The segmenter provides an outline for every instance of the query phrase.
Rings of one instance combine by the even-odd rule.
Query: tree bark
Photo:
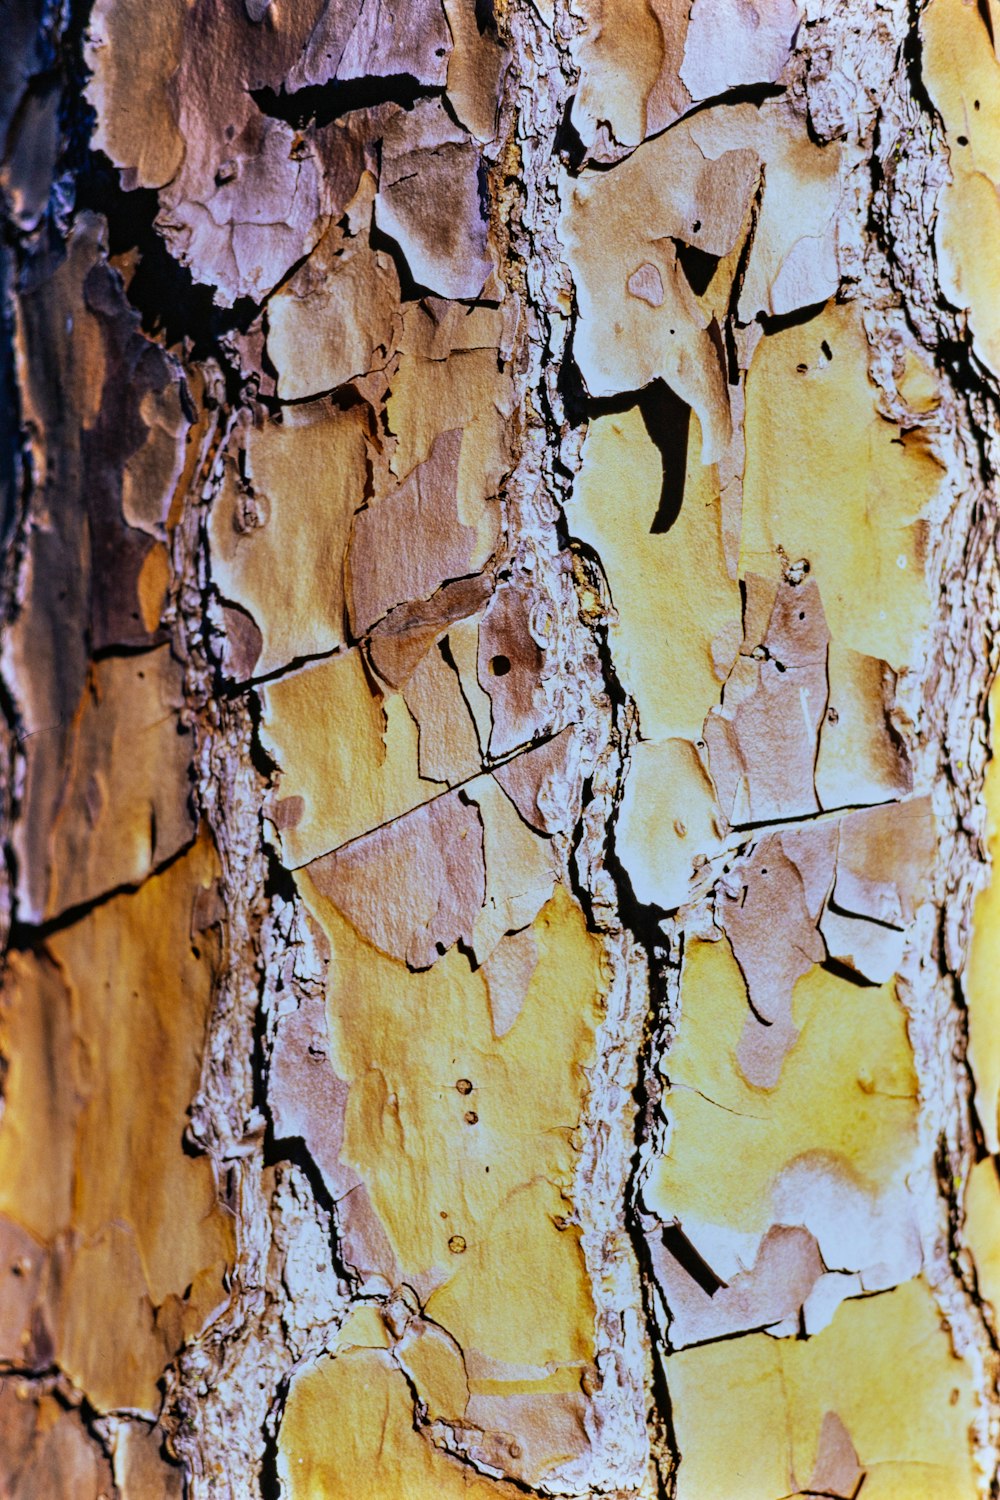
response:
[[[1000,804],[990,747],[997,632],[1000,88],[993,0],[764,0],[162,0],[17,0],[9,13],[0,100],[4,236],[0,252],[4,962],[0,1012],[0,1496],[121,1500],[555,1495],[775,1500],[794,1495],[942,1500],[997,1493],[1000,1017],[995,996],[1000,890],[989,882]]]

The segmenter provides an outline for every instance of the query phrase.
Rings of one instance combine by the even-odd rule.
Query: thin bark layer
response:
[[[4,231],[0,266],[0,478],[5,969],[0,1004],[0,1490],[13,1497],[613,1496],[782,1500],[790,1494],[984,1496],[997,1484],[1000,1017],[993,997],[1000,896],[988,878],[1000,809],[989,744],[998,619],[996,541],[1000,73],[991,5],[714,0],[406,0],[185,0],[26,4],[12,19],[0,90]]]

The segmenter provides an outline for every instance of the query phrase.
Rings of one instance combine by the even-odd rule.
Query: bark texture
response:
[[[0,450],[5,964],[0,1002],[0,1497],[90,1500],[503,1500],[527,1493],[662,1500],[955,1500],[997,1494],[1000,1277],[1000,885],[991,884],[1000,802],[990,743],[999,620],[996,513],[1000,363],[1000,79],[993,0],[274,0],[14,0],[0,64]]]

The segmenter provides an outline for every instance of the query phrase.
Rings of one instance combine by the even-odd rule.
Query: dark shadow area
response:
[[[638,404],[648,435],[660,454],[662,470],[661,494],[656,514],[650,527],[651,534],[666,534],[677,521],[682,506],[685,484],[691,409],[663,380],[657,380],[639,394]]]
[[[678,262],[694,294],[700,297],[706,292],[718,266],[721,257],[709,253],[678,239],[674,239]]]
[[[213,288],[195,281],[187,267],[175,260],[153,225],[160,206],[156,189],[137,189],[127,192],[120,185],[118,173],[102,152],[90,151],[77,177],[76,207],[101,213],[108,222],[109,256],[119,256],[131,250],[138,251],[138,264],[127,288],[128,301],[137,309],[144,334],[162,339],[168,346],[186,338],[190,340],[193,359],[217,355],[218,341],[225,333],[246,327],[257,314],[257,304],[250,298],[241,298],[230,308],[219,308],[213,301]]]
[[[718,1291],[725,1288],[729,1285],[719,1277],[703,1258],[679,1226],[675,1224],[662,1227],[661,1238],[664,1247],[710,1298]]]
[[[443,86],[424,85],[411,74],[392,74],[386,76],[332,81],[288,92],[267,87],[249,90],[250,96],[262,113],[285,122],[300,131],[312,123],[321,128],[353,112],[392,103],[410,111],[420,99],[443,96]]]

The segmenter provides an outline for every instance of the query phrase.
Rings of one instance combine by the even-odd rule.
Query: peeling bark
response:
[[[1000,1018],[994,997],[1000,795],[989,738],[996,706],[1000,80],[992,1],[826,5],[823,0],[497,0],[217,0],[24,4],[14,9],[3,66],[0,283],[4,961],[0,1025],[0,1492],[13,1497],[613,1496],[782,1500],[791,1495],[952,1497],[995,1494],[1000,1416]]]

